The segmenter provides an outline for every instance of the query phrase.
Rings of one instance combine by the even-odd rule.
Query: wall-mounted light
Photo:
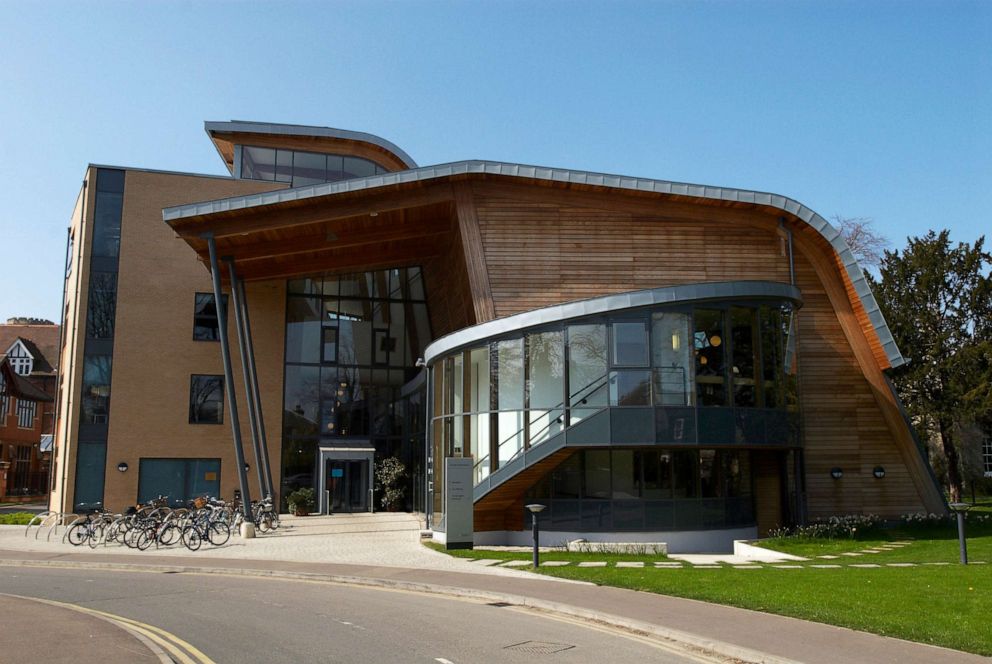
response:
[[[245,472],[248,472],[250,468],[249,464],[245,462],[244,467]]]
[[[129,467],[127,463],[122,461],[117,466],[117,470],[122,473],[126,472],[127,471]]]
[[[877,479],[881,479],[885,477],[885,471],[884,467],[880,466],[876,466],[873,470],[873,476]]]
[[[676,331],[672,333],[672,350],[676,351],[680,350],[681,341],[679,333]]]
[[[843,476],[843,470],[839,467],[835,467],[830,470],[830,476],[835,480],[840,480]]]
[[[712,335],[709,340],[711,346],[715,347],[719,347],[722,342],[722,338],[718,335]]]

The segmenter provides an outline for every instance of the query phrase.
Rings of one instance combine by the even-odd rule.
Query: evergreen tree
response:
[[[984,236],[973,244],[960,243],[954,248],[949,239],[949,230],[931,231],[922,238],[910,238],[903,253],[886,251],[880,266],[880,282],[871,284],[897,344],[909,363],[893,374],[900,396],[921,434],[938,443],[946,461],[948,489],[952,501],[960,501],[962,491],[961,444],[961,426],[988,416],[992,409],[992,273],[989,269],[992,257],[984,248]]]

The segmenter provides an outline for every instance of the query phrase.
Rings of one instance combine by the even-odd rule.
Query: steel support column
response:
[[[244,281],[238,280],[238,290],[242,304],[244,335],[245,346],[248,356],[248,376],[255,413],[259,446],[261,454],[261,468],[265,482],[265,490],[270,498],[275,496],[274,486],[272,477],[267,439],[257,374],[249,309]]]
[[[212,233],[203,235],[207,242],[218,323],[218,331],[225,377],[225,389],[229,406],[238,477],[242,498],[242,509],[246,523],[252,523],[251,502],[246,472],[234,383],[227,326],[227,314],[221,287],[221,280],[215,241]]]
[[[229,258],[223,258],[228,267],[230,282],[230,288],[235,317],[237,335],[242,366],[242,372],[245,390],[252,445],[256,462],[255,467],[260,495],[267,492],[258,435],[258,426],[253,392],[251,388],[250,372],[249,365],[251,361],[249,357],[244,330],[244,305],[242,294],[233,259]]]

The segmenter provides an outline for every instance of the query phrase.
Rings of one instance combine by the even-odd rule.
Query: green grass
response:
[[[27,512],[14,512],[16,513],[0,514],[0,525],[27,525],[35,515],[35,514]]]
[[[779,539],[762,541],[761,545],[812,559],[800,565],[805,569],[736,569],[654,568],[650,562],[670,559],[658,556],[580,554],[554,551],[541,554],[541,560],[604,561],[610,564],[601,568],[581,568],[574,565],[540,568],[537,573],[599,584],[701,600],[789,616],[992,656],[992,631],[988,627],[988,616],[992,615],[992,523],[970,524],[967,529],[969,560],[988,564],[960,566],[956,528],[951,524],[927,527],[906,527],[879,531],[854,539],[814,540]],[[530,559],[530,552],[480,551],[446,551],[462,558]],[[893,541],[912,542],[899,549],[854,557],[840,556],[844,552],[856,552]],[[645,568],[617,568],[613,562],[643,560]],[[892,568],[883,565],[902,562],[950,564]],[[854,568],[851,564],[880,563],[881,568]],[[837,564],[837,569],[812,568],[812,564]],[[815,559],[816,555],[838,555],[837,559]],[[444,552],[443,547],[432,543],[431,548]]]

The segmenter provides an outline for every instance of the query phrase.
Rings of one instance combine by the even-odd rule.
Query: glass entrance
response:
[[[327,459],[326,466],[325,485],[327,489],[326,499],[330,501],[329,512],[363,512],[369,510],[369,460]]]

